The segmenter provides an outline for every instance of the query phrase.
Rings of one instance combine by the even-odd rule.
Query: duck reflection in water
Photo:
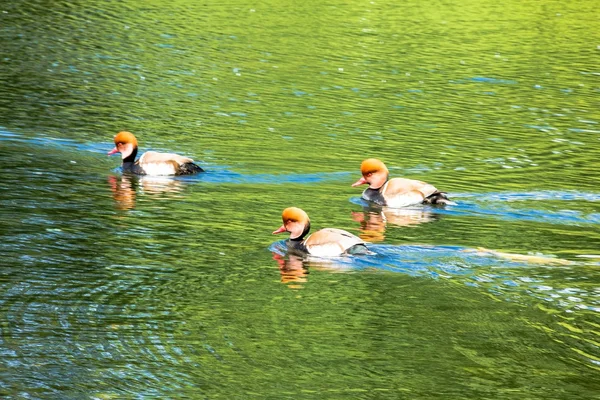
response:
[[[169,177],[147,176],[140,176],[129,174],[125,174],[118,176],[112,175],[108,177],[108,182],[114,201],[115,199],[117,209],[124,210],[133,209],[136,204],[136,198],[138,194],[150,194],[154,195],[167,194],[175,194],[181,192],[184,187],[183,183],[176,179]]]
[[[278,263],[282,283],[286,284],[290,289],[299,289],[303,288],[302,284],[307,283],[310,270],[323,271],[330,273],[348,272],[353,270],[355,266],[350,259],[343,259],[334,258],[330,259],[305,255],[303,256],[291,252],[281,253],[284,251],[283,246],[279,249],[279,245],[272,248],[273,259]]]
[[[404,227],[409,227],[438,220],[441,216],[422,206],[418,206],[401,208],[395,208],[376,206],[365,206],[362,212],[352,212],[352,219],[361,225],[359,237],[368,242],[377,242],[385,240],[385,231],[388,224]]]
[[[273,252],[273,259],[278,263],[281,276],[281,282],[288,285],[291,288],[303,288],[299,284],[307,282],[308,269],[304,264],[301,257],[291,254],[288,255],[287,259],[280,254]]]

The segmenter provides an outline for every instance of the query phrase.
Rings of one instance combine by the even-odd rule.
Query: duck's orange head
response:
[[[115,135],[114,140],[115,145],[117,145],[120,143],[127,144],[125,143],[130,143],[134,145],[135,146],[139,145],[138,144],[136,137],[130,132],[126,131],[122,131]]]
[[[306,212],[299,208],[295,207],[288,207],[282,213],[282,218],[283,224],[280,228],[273,232],[273,234],[277,234],[285,232],[290,232],[290,239],[301,239],[310,231],[310,220]]]
[[[134,135],[130,132],[126,131],[120,131],[114,138],[115,148],[110,151],[107,155],[112,155],[116,153],[121,153],[123,160],[133,155],[134,159],[137,152],[138,144],[137,140]]]
[[[351,186],[358,186],[364,184],[369,184],[369,188],[376,189],[381,187],[387,180],[389,175],[389,171],[383,162],[374,158],[364,160],[361,164],[361,170],[362,178],[356,182]]]

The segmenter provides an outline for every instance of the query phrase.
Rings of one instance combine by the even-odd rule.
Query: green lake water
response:
[[[600,14],[596,1],[417,2],[348,1],[308,2],[79,1],[33,2],[0,2],[0,357],[0,398],[5,399],[588,399],[600,398],[600,41]],[[424,180],[449,193],[458,206],[396,210],[371,209],[360,200],[361,189],[349,186],[359,178],[360,161],[373,156],[386,162],[392,175]],[[270,233],[281,225],[281,211],[292,205],[308,211],[314,230],[325,227],[343,228],[369,241],[373,255],[327,260],[302,260],[285,254],[282,237]],[[143,150],[177,152],[194,158],[208,173],[193,177],[162,178],[122,176],[118,157],[107,157],[115,132],[133,131]]]

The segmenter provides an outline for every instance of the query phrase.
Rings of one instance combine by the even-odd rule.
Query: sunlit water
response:
[[[3,71],[0,75],[0,218],[0,398],[12,399],[223,398],[592,399],[600,394],[600,282],[600,229],[598,156],[600,152],[597,5],[584,1],[577,4],[520,2],[491,4],[457,3],[262,3],[128,2],[44,3],[35,1],[0,5]],[[448,192],[458,206],[393,209],[371,207],[360,199],[360,189],[351,187],[363,157],[383,158],[393,175],[423,179]],[[281,210],[293,204],[308,211],[314,230],[325,227],[343,228],[368,240],[372,255],[325,259],[288,256],[282,240],[269,234],[281,224]],[[120,173],[118,158],[107,157],[113,135],[124,128],[137,134],[142,150],[175,151],[192,157],[208,172],[188,177],[130,177]]]

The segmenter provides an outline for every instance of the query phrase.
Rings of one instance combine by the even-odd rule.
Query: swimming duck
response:
[[[133,134],[126,131],[121,131],[114,138],[115,148],[107,154],[112,155],[116,153],[121,153],[123,171],[139,175],[185,175],[203,172],[203,169],[194,163],[194,161],[190,158],[171,153],[162,153],[151,151],[144,153],[137,161],[135,160],[138,150],[138,145],[137,140]]]
[[[395,178],[389,179],[389,171],[383,162],[373,158],[364,160],[361,165],[361,172],[363,176],[356,182],[352,185],[353,187],[367,184],[370,186],[362,193],[362,198],[380,205],[398,208],[418,204],[430,204],[457,205],[448,198],[446,193],[438,190],[432,185],[421,181],[404,178]]]
[[[340,229],[330,228],[321,229],[305,238],[310,229],[310,221],[306,212],[299,208],[293,207],[285,209],[282,214],[283,225],[272,233],[276,234],[287,232],[291,233],[287,245],[291,253],[302,254],[308,254],[321,257],[326,257],[337,256],[345,254],[368,254],[370,253],[364,241],[358,237],[346,231]]]

